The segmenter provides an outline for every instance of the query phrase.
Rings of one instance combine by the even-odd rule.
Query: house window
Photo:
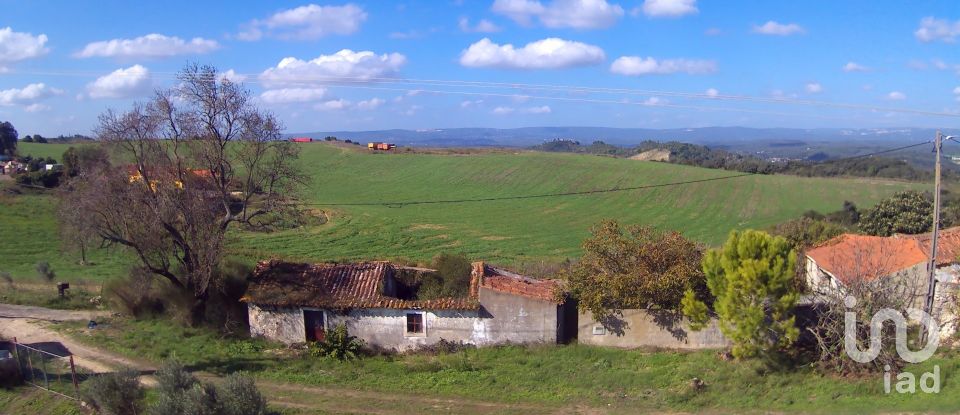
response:
[[[593,327],[593,335],[605,335],[606,333],[605,327],[601,325],[597,325]]]
[[[424,317],[423,313],[406,313],[406,332],[409,334],[420,334],[424,333]]]

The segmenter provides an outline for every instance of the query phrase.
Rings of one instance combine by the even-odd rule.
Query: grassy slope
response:
[[[583,196],[530,199],[475,203],[419,205],[400,207],[316,207],[331,212],[335,219],[327,226],[265,235],[242,235],[239,245],[247,256],[260,258],[279,253],[290,257],[314,260],[405,257],[422,260],[444,250],[461,250],[474,257],[511,263],[526,259],[560,259],[577,255],[580,241],[587,235],[588,228],[602,218],[618,218],[624,222],[648,224],[675,230],[712,245],[720,244],[731,229],[764,228],[812,209],[827,211],[837,210],[845,199],[866,206],[897,190],[915,185],[871,180],[802,178],[787,176],[753,176],[681,186]],[[370,154],[318,144],[303,145],[302,160],[314,178],[304,199],[317,203],[371,202],[479,198],[580,191],[655,184],[720,177],[737,173],[666,164],[582,155],[528,152],[469,156],[450,156],[411,154]]]
[[[583,405],[608,409],[613,413],[635,413],[639,411],[704,411],[718,413],[756,410],[828,413],[927,412],[948,412],[960,409],[956,396],[960,363],[956,356],[941,356],[907,369],[916,374],[931,370],[933,364],[940,365],[942,381],[940,394],[884,394],[881,375],[857,379],[844,379],[820,375],[806,367],[770,372],[755,362],[721,361],[714,352],[655,352],[579,346],[548,346],[484,348],[437,356],[422,355],[382,356],[341,363],[330,359],[281,357],[288,354],[258,349],[276,347],[266,342],[224,339],[203,330],[183,328],[162,320],[140,321],[114,318],[90,333],[79,323],[59,323],[59,329],[82,341],[129,356],[154,361],[175,356],[193,369],[221,373],[244,370],[266,380],[351,389],[406,393],[563,407]],[[695,376],[705,381],[707,387],[699,393],[691,389],[690,382]]]
[[[809,209],[836,211],[846,199],[865,207],[897,190],[920,187],[916,184],[860,179],[803,178],[788,176],[753,176],[680,186],[582,196],[528,199],[477,203],[416,205],[403,207],[313,206],[333,216],[329,224],[267,234],[235,233],[231,252],[249,261],[276,256],[311,261],[402,258],[425,260],[442,251],[462,251],[473,257],[507,264],[527,261],[560,260],[576,256],[590,226],[603,218],[618,218],[624,222],[649,224],[665,229],[674,229],[713,246],[720,243],[731,229],[762,228],[796,216]],[[321,144],[303,144],[302,163],[312,180],[302,199],[312,203],[335,203],[434,200],[497,197],[637,186],[728,176],[737,173],[668,164],[572,154],[522,152],[471,155],[373,154]],[[46,260],[64,277],[100,279],[122,273],[129,257],[115,252],[99,251],[91,254],[93,266],[78,266],[75,257],[61,254],[56,231],[54,199],[43,194],[0,198],[0,235],[18,235],[14,238],[0,238],[0,269],[21,278],[33,276],[35,262]],[[20,153],[59,157],[68,145],[21,144]]]

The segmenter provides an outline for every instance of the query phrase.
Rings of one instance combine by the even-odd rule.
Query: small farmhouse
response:
[[[568,325],[564,320],[576,315],[575,307],[556,300],[557,281],[538,280],[488,266],[481,262],[473,263],[468,297],[421,300],[406,299],[397,276],[400,272],[423,271],[398,266],[387,262],[371,262],[348,264],[309,264],[266,261],[258,264],[254,278],[242,300],[248,304],[250,334],[288,343],[323,340],[326,332],[339,324],[345,324],[350,333],[374,347],[404,351],[445,340],[477,345],[488,345],[506,343],[555,343],[575,334],[576,324]]]
[[[911,285],[918,296],[916,300],[917,307],[921,307],[928,288],[930,255],[932,238],[929,234],[917,235],[896,235],[889,237],[844,234],[806,252],[806,281],[812,292],[818,294],[833,294],[841,292],[844,286],[854,280],[864,279],[868,281],[883,278],[898,278]],[[943,311],[952,314],[953,307],[944,306],[955,304],[960,274],[960,226],[941,230],[938,238],[935,277],[935,312]],[[939,318],[945,322],[945,315]]]

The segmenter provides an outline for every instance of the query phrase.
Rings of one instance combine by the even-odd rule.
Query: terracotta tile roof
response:
[[[960,256],[960,227],[951,227],[953,228],[942,229],[939,231],[937,253],[937,265],[940,266],[957,263]],[[919,247],[925,255],[925,259],[929,259],[931,235],[929,233],[920,235],[899,235],[899,237],[913,239],[919,244]]]
[[[504,270],[488,266],[481,262],[473,263],[473,270],[474,280],[483,270],[479,286],[499,292],[505,293],[548,301],[557,301],[557,292],[560,288],[560,281],[549,279],[537,279],[517,274]]]
[[[255,304],[290,307],[299,306],[339,309],[364,308],[420,309],[443,310],[479,310],[479,304],[475,298],[445,298],[429,300],[405,300],[384,295],[381,290],[386,280],[392,277],[397,267],[387,262],[370,262],[350,264],[317,264],[289,263],[274,260],[259,262],[255,270],[253,279],[241,301]]]
[[[814,260],[820,268],[828,272],[845,283],[854,278],[864,278],[871,279],[891,274],[927,261],[927,256],[921,249],[917,241],[911,238],[884,237],[850,234],[844,234],[828,241],[820,246],[807,251],[806,255]]]

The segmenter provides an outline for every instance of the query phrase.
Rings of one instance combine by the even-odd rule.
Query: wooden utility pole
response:
[[[931,315],[934,301],[936,281],[936,259],[940,217],[941,167],[941,156],[942,136],[939,130],[936,132],[935,147],[936,158],[935,165],[935,183],[934,198],[933,225],[931,239],[931,246],[930,261],[928,265],[928,287],[924,311]]]

